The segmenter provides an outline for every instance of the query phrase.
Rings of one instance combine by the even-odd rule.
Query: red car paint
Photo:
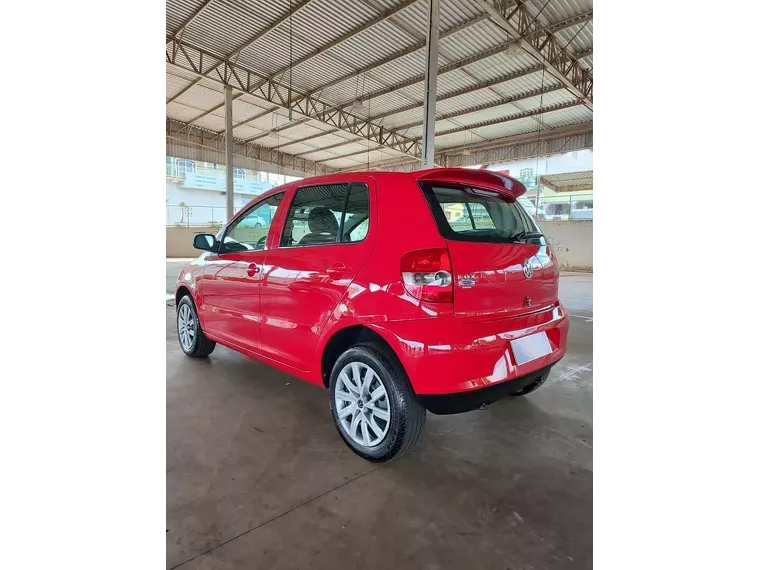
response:
[[[487,171],[463,169],[436,169],[409,173],[348,173],[312,178],[286,184],[261,195],[235,217],[240,217],[262,200],[284,191],[285,195],[275,215],[263,250],[238,253],[204,253],[181,272],[177,284],[177,298],[189,290],[195,304],[202,328],[208,338],[322,387],[325,382],[321,356],[329,340],[343,328],[360,324],[379,334],[391,347],[403,365],[417,394],[448,394],[468,391],[510,381],[556,363],[566,352],[568,319],[558,299],[558,266],[549,245],[488,243],[448,240],[442,236],[419,184],[426,181],[457,183],[497,193],[510,202],[524,193],[524,186],[515,179]],[[369,230],[364,241],[300,247],[279,247],[285,219],[297,188],[341,182],[365,183],[369,188]],[[411,296],[401,277],[401,260],[407,253],[419,250],[448,250],[453,273],[453,302],[428,302]],[[509,341],[546,330],[552,353],[518,367]],[[467,289],[458,284],[463,275],[471,276],[477,285]],[[531,279],[522,273],[525,261],[535,268]]]

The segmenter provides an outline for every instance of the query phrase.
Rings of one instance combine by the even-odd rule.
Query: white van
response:
[[[528,198],[524,197],[519,197],[518,201],[522,206],[531,216],[536,217],[538,221],[542,221],[546,220],[546,213],[543,207],[539,206],[537,209],[537,217],[536,214],[536,207]]]

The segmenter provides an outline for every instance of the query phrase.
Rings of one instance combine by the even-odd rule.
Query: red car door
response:
[[[207,256],[201,286],[203,301],[201,310],[204,327],[208,333],[222,340],[256,352],[260,351],[260,301],[259,294],[268,240],[273,238],[271,231],[276,223],[276,211],[285,194],[281,192],[255,204],[234,220],[222,235],[220,252]]]
[[[305,186],[294,189],[283,225],[280,242],[268,252],[261,290],[261,350],[264,355],[304,371],[309,371],[313,366],[318,339],[330,316],[372,251],[376,234],[372,229],[376,224],[374,185],[372,177],[353,177],[350,182]]]

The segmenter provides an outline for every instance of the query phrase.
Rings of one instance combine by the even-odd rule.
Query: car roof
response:
[[[286,191],[293,187],[301,187],[305,186],[341,182],[359,181],[367,177],[374,179],[378,183],[400,178],[409,178],[415,181],[420,180],[440,181],[449,178],[453,181],[460,182],[466,182],[476,185],[491,187],[501,187],[514,184],[513,193],[516,197],[524,194],[525,189],[521,182],[512,177],[482,169],[450,168],[435,168],[407,172],[362,171],[330,174],[305,178],[275,187],[256,197],[257,200]]]

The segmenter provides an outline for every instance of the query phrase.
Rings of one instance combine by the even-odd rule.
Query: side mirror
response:
[[[200,250],[215,252],[219,248],[215,236],[212,234],[198,234],[194,236],[193,247]]]

